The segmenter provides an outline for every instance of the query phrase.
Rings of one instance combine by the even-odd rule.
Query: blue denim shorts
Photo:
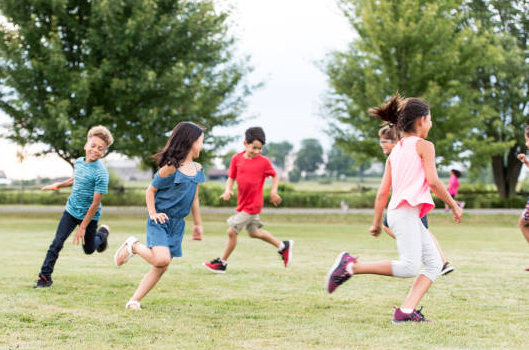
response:
[[[150,248],[156,246],[165,246],[169,248],[171,257],[182,257],[182,243],[185,227],[185,223],[184,219],[170,219],[162,224],[156,223],[149,218],[147,220],[147,234],[146,245]]]

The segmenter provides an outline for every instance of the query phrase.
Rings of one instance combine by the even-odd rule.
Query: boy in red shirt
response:
[[[280,241],[267,231],[261,229],[263,224],[258,217],[263,205],[263,187],[266,177],[273,176],[273,182],[270,197],[271,202],[275,207],[283,201],[277,193],[279,182],[279,178],[269,159],[260,155],[265,142],[265,133],[261,127],[253,127],[246,130],[244,145],[246,151],[233,155],[228,172],[228,178],[225,191],[220,197],[228,201],[233,193],[232,188],[236,180],[238,187],[237,200],[238,204],[236,209],[237,213],[229,218],[228,241],[221,257],[203,264],[207,269],[215,273],[225,273],[228,258],[236,247],[238,233],[245,227],[251,237],[260,239],[277,247],[286,268],[292,256],[293,240]]]

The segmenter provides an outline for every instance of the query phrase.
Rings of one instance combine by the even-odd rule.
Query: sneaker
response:
[[[431,321],[425,318],[423,314],[421,313],[422,309],[422,307],[418,310],[414,309],[413,312],[409,313],[404,313],[401,309],[396,307],[392,321],[393,323],[408,322],[408,321],[415,322],[425,322],[430,323]]]
[[[293,240],[289,240],[287,241],[283,241],[284,247],[282,250],[278,251],[278,253],[281,257],[284,263],[284,266],[287,267],[292,257],[292,253],[294,241]]]
[[[115,266],[119,267],[120,266],[127,262],[134,254],[132,250],[132,247],[137,241],[138,243],[138,239],[133,236],[129,236],[125,241],[117,250],[114,256],[114,262]]]
[[[108,237],[110,233],[110,228],[106,225],[101,225],[101,226],[98,231],[104,235],[104,239],[103,241],[97,249],[97,251],[101,253],[102,252],[106,250],[108,246]]]
[[[225,273],[227,265],[227,263],[223,264],[220,258],[216,258],[210,262],[204,263],[203,264],[206,268],[212,272],[217,273]]]
[[[529,267],[525,269],[525,271],[529,271]]]
[[[440,275],[445,275],[453,271],[454,271],[454,267],[447,261],[446,261],[443,266],[441,272],[440,270]]]
[[[39,277],[34,287],[35,288],[47,288],[51,286],[53,282],[51,278],[52,277],[47,277],[43,275],[39,275]]]
[[[342,252],[336,259],[334,264],[331,268],[326,278],[326,288],[329,293],[333,293],[335,289],[349,279],[353,274],[348,272],[346,268],[350,263],[354,264],[357,260],[357,258],[353,257],[347,252]]]

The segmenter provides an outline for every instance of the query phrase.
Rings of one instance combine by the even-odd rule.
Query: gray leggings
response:
[[[397,247],[399,254],[399,261],[391,261],[393,276],[401,277],[414,277],[419,273],[434,281],[439,274],[442,268],[442,259],[438,250],[428,231],[422,223],[419,216],[420,212],[420,207],[413,207],[406,203],[404,203],[396,209],[388,210],[387,214],[389,227],[394,233],[396,237]],[[421,271],[421,261],[423,266]]]

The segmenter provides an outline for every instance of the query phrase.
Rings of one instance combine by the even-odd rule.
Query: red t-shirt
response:
[[[236,180],[238,189],[237,198],[238,205],[236,211],[243,211],[249,214],[259,214],[263,205],[263,187],[266,177],[277,175],[269,159],[266,157],[259,155],[251,159],[244,158],[244,151],[233,156],[230,165],[227,175]]]

